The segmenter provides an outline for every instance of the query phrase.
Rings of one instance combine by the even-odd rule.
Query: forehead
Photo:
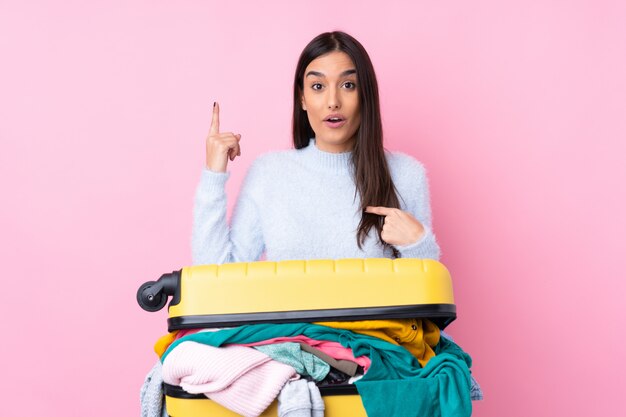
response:
[[[351,69],[356,69],[352,59],[344,52],[338,51],[334,51],[318,57],[309,63],[305,70],[305,77],[311,71],[321,73],[327,76],[338,76],[345,71]]]

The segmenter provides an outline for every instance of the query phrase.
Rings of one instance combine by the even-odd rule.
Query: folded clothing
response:
[[[168,355],[163,362],[163,381],[172,385],[176,385],[193,394],[205,394],[208,398],[245,417],[258,417],[278,395],[281,389],[288,380],[299,376],[293,367],[273,360],[265,354],[254,349],[240,346],[228,346],[220,348],[191,341],[184,341],[168,351]]]
[[[315,383],[301,378],[300,380],[288,381],[281,391],[278,397],[278,417],[324,417],[325,406],[319,390]]]
[[[347,363],[351,361],[355,362],[363,368],[363,371],[367,371],[371,362],[368,357],[362,356],[355,358],[351,349],[343,347],[338,342],[321,341],[315,340],[302,335],[293,337],[279,337],[254,343],[244,344],[242,346],[253,346],[290,341],[298,341],[301,345],[305,345],[310,347],[314,346],[324,353],[328,354],[337,360]],[[155,351],[160,358],[165,352],[171,343],[180,338],[201,331],[218,331],[220,329],[210,328],[208,329],[189,329],[172,332],[160,338],[155,345]],[[483,400],[484,396],[481,388],[474,376],[470,374],[471,382],[471,400]],[[350,375],[354,376],[353,372],[338,366],[323,358],[321,358],[332,366]],[[448,339],[454,341],[451,335],[440,329],[440,336]],[[363,328],[362,322],[352,322]],[[380,327],[378,323],[374,323],[374,327]],[[333,322],[325,322],[326,326]],[[339,322],[335,322],[341,326],[343,325]],[[309,352],[316,354],[311,349]],[[406,339],[405,335],[401,340]],[[350,322],[340,322],[344,324]],[[430,340],[429,345],[433,342]]]
[[[437,414],[443,417],[469,417],[472,409],[470,395],[471,379],[469,369],[471,365],[471,357],[452,341],[442,338],[435,349],[436,356],[430,360],[426,366],[422,368],[414,356],[402,347],[368,335],[357,334],[351,331],[306,323],[290,323],[288,324],[264,324],[246,325],[235,328],[223,329],[219,332],[190,334],[173,342],[163,356],[164,361],[176,346],[186,341],[193,341],[213,346],[232,344],[252,343],[278,337],[304,335],[313,339],[335,341],[352,349],[355,355],[368,356],[371,360],[371,366],[366,375],[355,383],[366,411],[369,417],[382,417],[412,415],[410,410],[436,408]],[[394,414],[384,410],[377,405],[387,402],[388,398],[381,394],[384,387],[392,386],[397,380],[405,380],[397,385],[398,391],[396,395],[404,400],[394,404],[395,409]]]
[[[435,355],[434,348],[438,343],[440,338],[440,330],[433,322],[427,319],[392,319],[388,320],[383,319],[379,320],[342,321],[330,322],[318,322],[314,324],[340,329],[350,330],[356,333],[372,336],[394,344],[402,346],[414,355],[422,367]]]
[[[333,358],[339,360],[345,360],[355,362],[366,371],[368,370],[371,363],[370,358],[364,355],[355,357],[351,348],[342,346],[339,342],[334,341],[320,340],[315,339],[302,335],[297,335],[293,336],[283,336],[247,343],[237,344],[243,346],[256,346],[279,343],[294,342],[304,343],[317,349],[327,354]]]
[[[141,417],[168,417],[164,404],[162,372],[162,365],[160,361],[157,361],[146,376],[146,377],[140,391],[140,399]]]
[[[303,351],[298,343],[279,343],[277,344],[255,346],[254,349],[261,351],[275,360],[293,367],[297,373],[303,376],[311,376],[315,381],[324,380],[330,369],[330,365],[314,355],[308,352]]]
[[[334,358],[320,350],[313,347],[302,342],[299,342],[302,351],[308,352],[316,356],[325,362],[331,367],[351,376],[355,376],[359,368],[359,366],[356,362],[348,360],[339,360]],[[363,368],[360,368],[362,374],[363,372]]]

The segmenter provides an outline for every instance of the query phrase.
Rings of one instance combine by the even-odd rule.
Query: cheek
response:
[[[307,117],[310,125],[314,132],[318,131],[319,130],[319,126],[321,126],[321,123],[315,115],[315,113],[312,113],[310,107],[307,113]]]
[[[305,98],[304,102],[306,107],[307,114],[309,115],[309,118],[313,118],[314,115],[318,113],[318,106],[315,99],[311,97],[307,97],[305,94]]]
[[[352,111],[353,115],[356,117],[358,117],[360,113],[360,104],[357,97],[357,99],[353,99],[351,103]]]

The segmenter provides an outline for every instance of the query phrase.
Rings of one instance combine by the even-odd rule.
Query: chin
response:
[[[341,138],[332,138],[326,137],[322,139],[322,138],[317,137],[316,140],[318,144],[319,147],[320,143],[328,146],[339,147],[351,147],[352,143],[355,140],[343,137]]]
[[[326,142],[334,144],[344,144],[350,142],[355,136],[355,134],[347,135],[346,133],[342,132],[330,132],[329,134],[325,136],[326,140]]]

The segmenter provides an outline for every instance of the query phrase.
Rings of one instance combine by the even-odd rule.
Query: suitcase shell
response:
[[[166,408],[169,416],[174,417],[193,417],[212,416],[221,417],[236,417],[240,415],[224,407],[202,395],[198,395],[188,394],[179,387],[171,386],[165,386],[166,402]],[[352,385],[344,388],[350,388],[343,391],[340,387],[333,389],[320,389],[325,405],[324,417],[368,417],[356,390]],[[274,401],[259,417],[278,417],[278,412],[277,401]]]
[[[165,305],[168,295],[174,296],[168,307],[168,331],[197,328],[238,326],[243,324],[363,320],[405,318],[428,318],[443,329],[457,317],[450,274],[443,264],[433,260],[408,258],[390,259],[388,258],[261,262],[237,263],[186,267],[179,271],[163,275],[159,281],[146,283],[138,291],[137,298],[142,307],[154,312]],[[166,408],[171,417],[191,417],[207,415],[221,417],[238,415],[201,395],[188,394],[178,387],[165,386]],[[326,405],[325,417],[354,416],[367,416],[355,387],[351,385],[320,388]],[[263,413],[263,417],[277,417],[277,400]]]

